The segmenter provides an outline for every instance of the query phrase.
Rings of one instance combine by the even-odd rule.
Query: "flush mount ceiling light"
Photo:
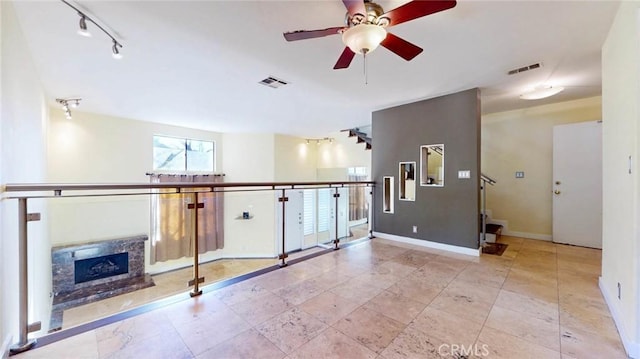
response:
[[[121,43],[117,41],[115,37],[90,17],[80,10],[65,0],[61,0],[62,2],[76,11],[80,17],[78,34],[82,36],[88,37],[92,36],[87,27],[87,21],[92,23],[109,37],[112,41],[112,56],[116,59],[122,58],[122,55],[118,49],[124,47]]]
[[[520,95],[520,98],[526,100],[536,100],[545,98],[553,96],[559,93],[564,90],[564,87],[558,86],[550,86],[546,85],[544,86],[538,86],[532,89],[531,89]]]
[[[69,120],[73,119],[69,107],[76,108],[78,107],[81,100],[81,98],[70,98],[68,99],[56,99],[56,103],[57,102],[62,105],[62,108],[65,113],[66,118]]]

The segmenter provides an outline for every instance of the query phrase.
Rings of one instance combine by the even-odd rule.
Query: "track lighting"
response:
[[[112,49],[112,56],[116,59],[121,59],[122,55],[118,48],[122,48],[124,46],[116,40],[117,39],[90,17],[71,4],[65,0],[61,0],[62,2],[76,11],[80,17],[78,34],[87,37],[91,37],[91,33],[87,30],[87,21],[92,23],[108,36],[112,40],[113,44]]]
[[[56,99],[56,102],[60,103],[67,119],[71,121],[72,117],[69,107],[70,104],[72,108],[77,108],[79,105],[80,100],[81,102],[81,98],[71,98],[69,99]]]
[[[80,14],[79,14],[81,18],[80,17],[79,25],[80,29],[78,30],[78,34],[82,36],[89,37],[91,37],[91,33],[88,31],[86,23],[86,18],[84,15]]]
[[[319,145],[323,142],[326,142],[333,143],[334,139],[329,137],[324,137],[326,138],[312,139],[305,139],[306,143],[307,144],[311,144],[309,143],[314,142],[318,145]]]

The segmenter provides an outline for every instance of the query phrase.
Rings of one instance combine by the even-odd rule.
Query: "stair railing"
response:
[[[487,184],[492,186],[498,182],[483,173],[481,173],[480,180],[481,178],[482,201],[482,214],[481,218],[482,222],[482,238],[478,246],[484,246],[486,242],[486,190]]]

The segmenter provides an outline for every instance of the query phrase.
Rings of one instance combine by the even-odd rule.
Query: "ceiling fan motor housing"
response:
[[[351,15],[347,12],[345,16],[345,22],[348,27],[356,26],[362,24],[370,24],[383,26],[387,26],[389,23],[389,19],[385,17],[380,17],[384,12],[383,8],[379,4],[368,1],[364,2],[366,14],[362,14],[358,13]]]

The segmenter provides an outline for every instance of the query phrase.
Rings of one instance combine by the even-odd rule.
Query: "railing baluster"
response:
[[[36,341],[28,339],[28,285],[28,225],[29,217],[27,207],[27,198],[22,197],[18,199],[18,219],[19,225],[18,229],[19,239],[19,293],[18,297],[19,303],[19,342],[10,348],[10,354],[16,354],[29,350],[35,345]]]

